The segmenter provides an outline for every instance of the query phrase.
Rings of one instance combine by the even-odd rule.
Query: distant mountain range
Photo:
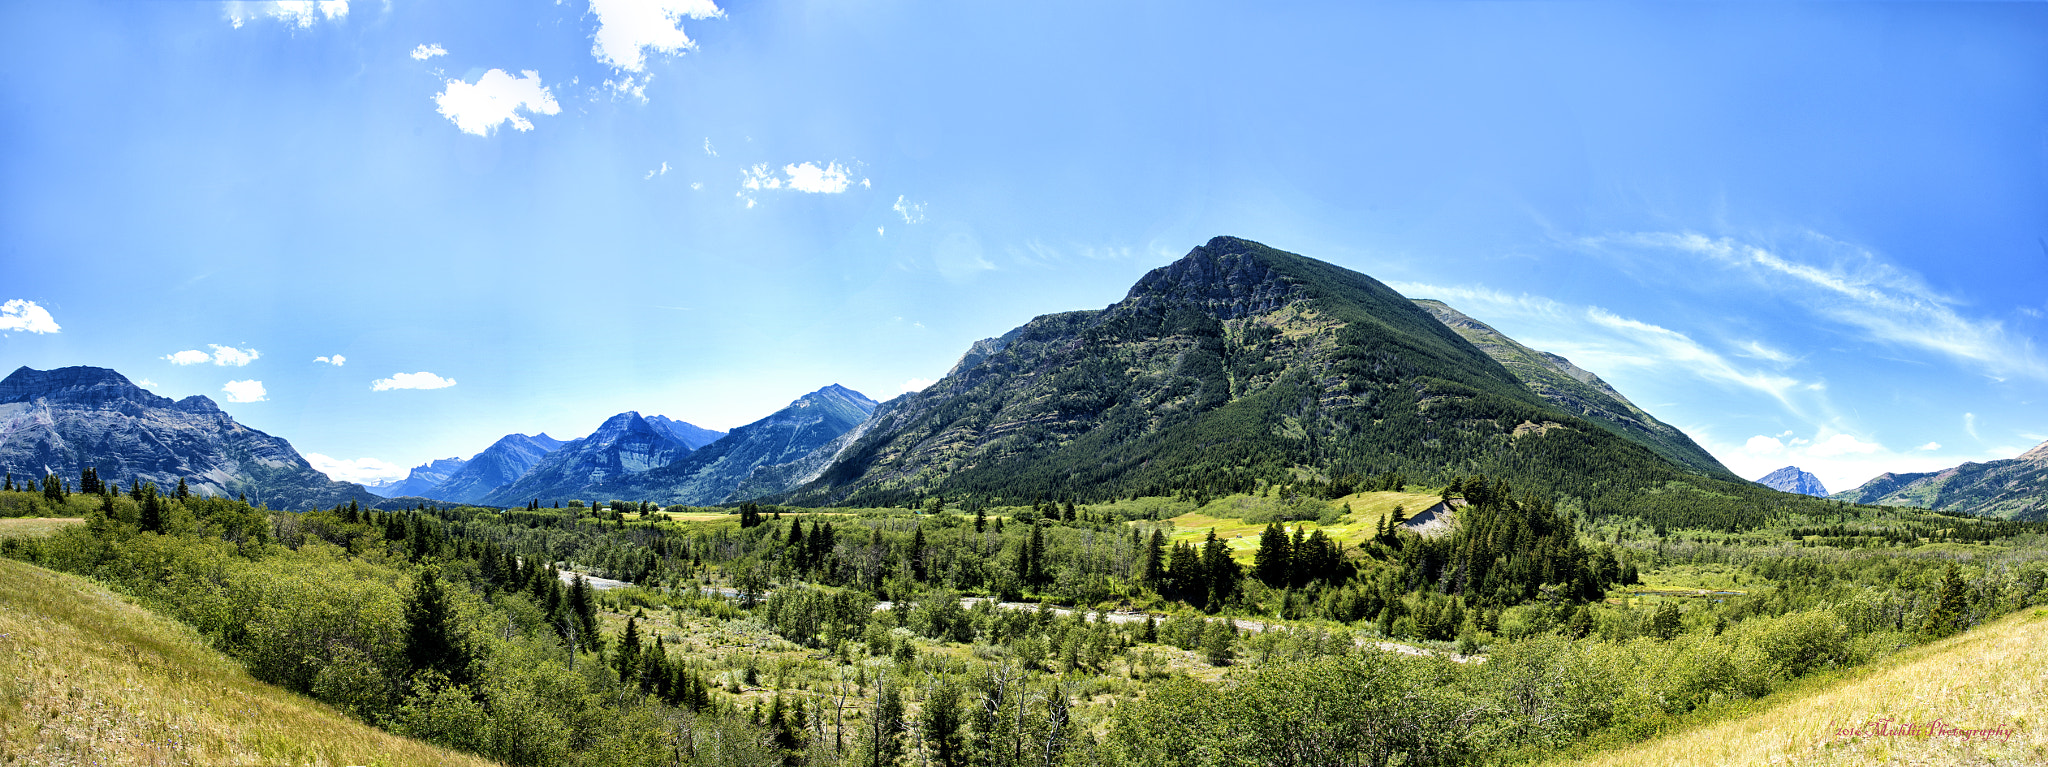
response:
[[[1755,481],[1761,485],[1784,492],[1801,494],[1820,497],[1826,497],[1830,495],[1816,475],[1804,471],[1795,466],[1787,466],[1773,472]]]
[[[244,494],[273,508],[305,510],[354,501],[366,505],[391,503],[356,484],[335,481],[315,469],[285,440],[239,424],[204,395],[175,401],[150,393],[111,369],[80,366],[41,371],[22,366],[0,382],[0,467],[20,481],[54,473],[76,484],[83,468],[93,467],[98,477],[127,488],[140,480],[169,491],[182,479],[193,493],[220,496]]]
[[[1833,498],[1857,503],[1887,505],[1913,506],[1985,516],[2029,520],[2048,519],[2048,441],[2015,458],[1965,464],[1941,471],[1922,473],[1885,473],[1855,489],[1835,494]]]
[[[412,496],[425,497],[449,477],[464,467],[469,461],[458,456],[444,459],[437,459],[411,469],[407,477],[384,483],[366,484],[365,488],[376,494],[386,497]]]
[[[664,504],[704,505],[748,499],[736,496],[734,491],[758,469],[799,461],[862,424],[877,407],[876,401],[836,383],[800,397],[786,407],[758,421],[740,427],[678,461],[640,473],[611,477],[595,483],[585,491],[593,497],[650,500]],[[501,496],[503,501],[517,496]]]

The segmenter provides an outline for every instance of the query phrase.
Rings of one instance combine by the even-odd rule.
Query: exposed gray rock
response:
[[[865,422],[878,404],[856,391],[834,384],[800,397],[785,408],[758,421],[742,426],[678,462],[646,472],[597,482],[588,492],[592,498],[654,501],[663,504],[707,505],[727,501],[756,468],[800,460]]]
[[[354,501],[372,505],[385,500],[352,483],[337,482],[312,467],[287,441],[241,425],[206,397],[196,395],[175,402],[142,389],[114,370],[83,366],[41,371],[22,366],[0,383],[0,467],[20,480],[55,473],[75,483],[84,467],[93,467],[100,478],[127,487],[140,480],[168,490],[182,478],[194,494],[233,496],[240,493],[271,508],[305,510]]]
[[[1829,493],[1817,477],[1794,466],[1787,466],[1773,472],[1757,480],[1758,484],[1780,491],[1822,497],[1827,497]]]

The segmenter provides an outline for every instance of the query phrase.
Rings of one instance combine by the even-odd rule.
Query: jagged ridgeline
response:
[[[1614,489],[1660,487],[1672,481],[1695,481],[1739,496],[1738,480],[1701,451],[1684,462],[1662,458],[1676,443],[1648,446],[1544,399],[1496,360],[1416,304],[1366,275],[1241,239],[1220,237],[1142,278],[1123,300],[1102,310],[1044,315],[1000,338],[978,343],[951,373],[924,391],[888,403],[815,479],[778,499],[794,503],[899,504],[937,493],[953,499],[1017,500],[1064,498],[1087,502],[1142,495],[1216,496],[1251,490],[1263,482],[1330,491],[1393,471],[1421,483],[1474,474],[1507,478],[1520,488],[1624,502]]]

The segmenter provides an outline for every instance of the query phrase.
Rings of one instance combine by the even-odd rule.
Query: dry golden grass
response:
[[[0,537],[40,537],[49,535],[64,527],[82,523],[84,519],[74,518],[0,518]]]
[[[1789,699],[1758,713],[1723,721],[1576,762],[1584,767],[1618,765],[2048,765],[2048,730],[2041,725],[2048,716],[2048,611],[2034,610],[2014,615],[1955,637],[1899,653],[1868,672],[1813,693]],[[1878,732],[1881,727],[1894,732],[1917,726],[1921,734]],[[1964,730],[1991,731],[1966,737]]]
[[[482,765],[491,763],[378,731],[317,702],[252,679],[240,665],[205,646],[191,629],[149,612],[88,581],[9,560],[0,560],[0,763],[2,765]]]

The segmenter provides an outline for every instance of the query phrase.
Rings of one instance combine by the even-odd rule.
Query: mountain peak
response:
[[[1757,480],[1758,484],[1784,492],[1826,497],[1829,493],[1817,477],[1794,466],[1786,466]]]
[[[1270,311],[1308,296],[1298,280],[1275,269],[1269,256],[1278,253],[1258,243],[1220,235],[1171,264],[1153,270],[1145,275],[1129,290],[1125,302],[1143,309],[1169,303],[1184,303],[1202,307],[1220,319],[1233,319]]]
[[[112,401],[128,401],[151,406],[169,406],[173,401],[141,389],[120,373],[110,369],[86,366],[74,366],[42,371],[22,366],[0,381],[0,403],[25,402],[37,399],[49,399],[72,404],[97,405]]]

